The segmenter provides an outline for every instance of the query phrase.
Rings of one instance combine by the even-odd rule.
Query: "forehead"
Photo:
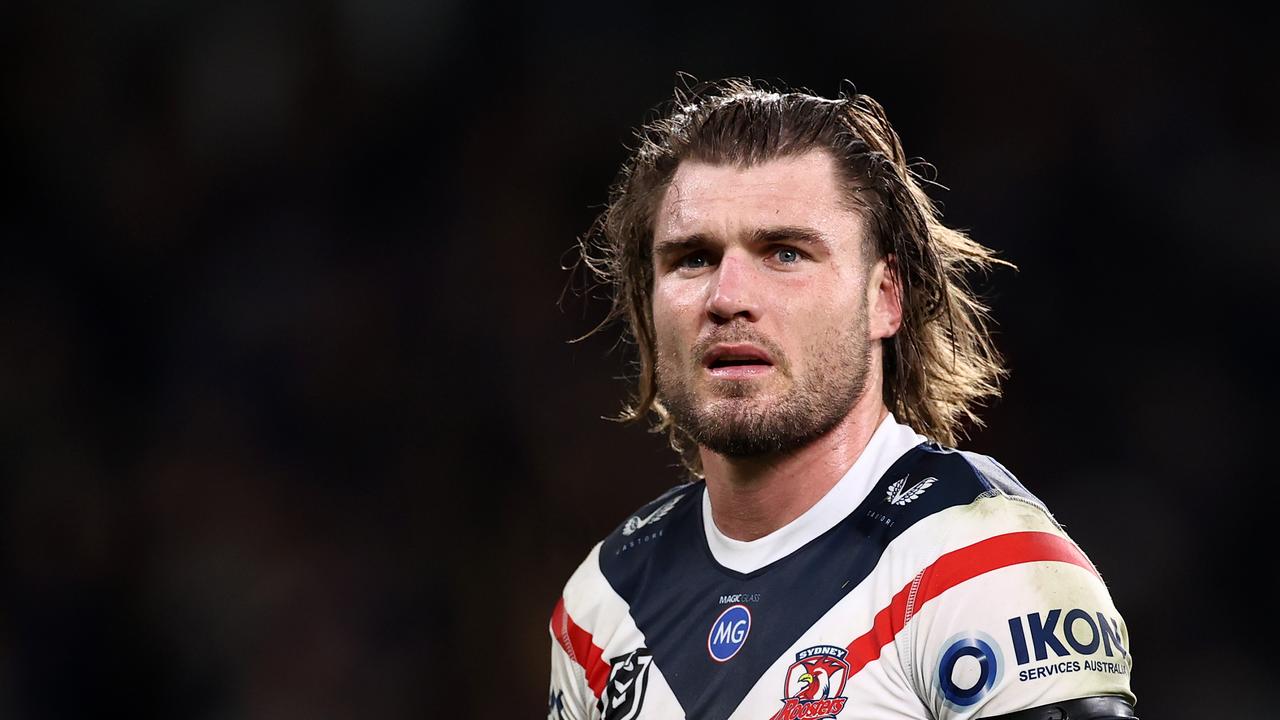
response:
[[[839,185],[834,160],[825,151],[812,151],[799,155],[778,158],[745,168],[732,164],[715,165],[697,161],[682,161],[664,194],[655,219],[654,240],[694,234],[731,235],[759,227],[778,226],[811,227],[837,238],[857,235],[861,222],[861,215],[850,207]]]

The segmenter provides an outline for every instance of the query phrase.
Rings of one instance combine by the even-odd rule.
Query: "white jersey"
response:
[[[890,417],[882,424],[854,466],[821,501],[786,527],[754,542],[734,541],[715,528],[703,482],[678,486],[646,506],[593,549],[567,584],[551,618],[552,673],[549,717],[623,719],[678,718],[754,720],[981,718],[1076,698],[1110,695],[1132,701],[1128,632],[1095,568],[1040,503],[1009,472],[990,458],[929,443]]]

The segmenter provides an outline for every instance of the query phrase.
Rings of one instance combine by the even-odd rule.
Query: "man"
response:
[[[986,331],[983,306],[967,291],[962,272],[995,262],[988,250],[943,225],[906,163],[902,147],[879,104],[862,94],[831,100],[799,92],[775,93],[743,81],[725,81],[677,97],[667,113],[644,128],[593,234],[584,241],[585,263],[614,287],[614,316],[623,318],[638,350],[640,371],[631,419],[654,415],[696,478],[644,506],[594,549],[569,581],[552,615],[551,718],[1017,718],[1133,718],[1127,630],[1095,568],[1040,503],[1002,466],[988,457],[949,448],[977,401],[996,394],[1003,369]]]

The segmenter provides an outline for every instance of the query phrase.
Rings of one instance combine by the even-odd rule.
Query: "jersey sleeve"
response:
[[[1069,699],[1109,695],[1135,702],[1128,682],[1132,666],[1127,629],[1094,565],[1039,505],[995,493],[956,510],[958,529],[947,544],[950,549],[929,563],[911,583],[898,653],[918,696],[937,720],[991,717]]]
[[[590,631],[581,625],[585,620],[589,627],[595,614],[591,609],[594,599],[592,570],[598,562],[599,545],[597,545],[567,583],[562,596],[555,606],[549,624],[551,644],[551,669],[548,714],[549,720],[593,720],[599,717],[598,698],[608,674],[608,667],[602,658],[602,649]]]
[[[551,675],[548,716],[554,720],[612,718],[683,718],[686,714],[661,669],[655,663],[645,634],[638,628],[630,606],[606,571],[607,558],[613,558],[654,541],[679,513],[672,513],[683,497],[700,486],[688,484],[675,487],[642,508],[602,542],[595,545],[567,582],[549,624],[551,644]],[[646,554],[640,563],[641,573],[646,573],[653,555]],[[643,534],[635,532],[642,527],[648,528]]]
[[[583,668],[565,648],[561,641],[553,638],[551,645],[551,666],[550,689],[548,703],[548,720],[587,720],[595,717],[595,700],[587,684]],[[552,625],[552,632],[555,633],[555,617],[553,614]]]

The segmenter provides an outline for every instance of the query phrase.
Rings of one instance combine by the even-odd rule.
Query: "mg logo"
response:
[[[707,646],[711,658],[717,662],[726,662],[736,655],[745,643],[751,627],[751,613],[745,605],[737,604],[724,610],[712,625],[708,635]]]

